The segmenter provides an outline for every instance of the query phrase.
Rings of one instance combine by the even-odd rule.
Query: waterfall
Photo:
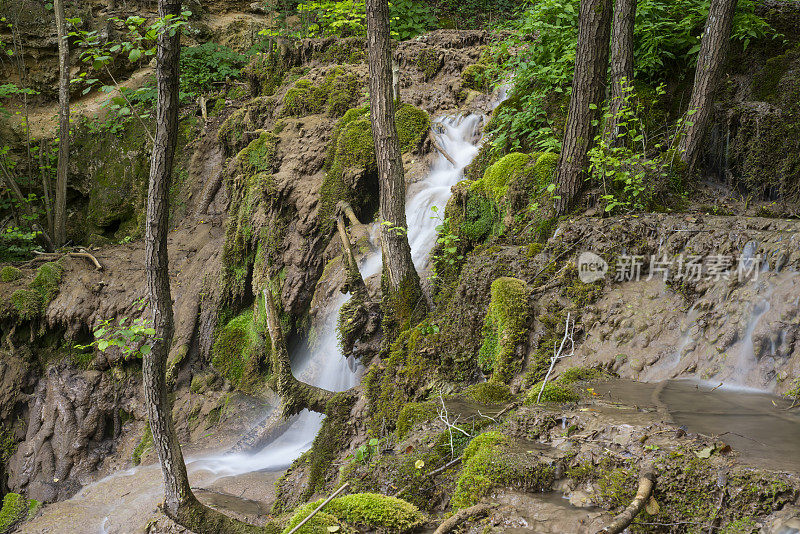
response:
[[[441,215],[451,194],[451,187],[463,179],[464,169],[473,159],[480,148],[482,128],[486,116],[476,114],[444,116],[434,121],[433,129],[438,144],[454,161],[455,165],[439,153],[425,178],[407,187],[406,214],[409,228],[408,235],[415,267],[421,272],[428,270],[430,253],[436,242],[436,227],[438,223],[431,208],[436,206]],[[340,309],[351,296],[338,294],[325,304],[318,315],[319,324],[313,325],[319,334],[314,346],[292,355],[293,371],[301,380],[332,391],[343,391],[356,385],[363,370],[354,362],[348,362],[339,349],[336,331],[336,324]],[[323,415],[306,410],[281,436],[262,450],[253,454],[226,454],[189,460],[192,469],[203,469],[222,476],[232,476],[254,471],[285,469],[294,460],[310,448],[322,424]],[[361,259],[360,268],[364,279],[380,272],[382,261],[377,239],[373,237],[373,248]],[[378,233],[378,225],[374,222],[370,234],[374,236]]]

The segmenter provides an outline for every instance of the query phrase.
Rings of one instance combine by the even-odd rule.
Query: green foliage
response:
[[[100,322],[93,332],[94,340],[86,345],[76,345],[75,349],[84,350],[95,347],[101,352],[108,350],[112,347],[117,347],[125,359],[134,358],[141,358],[150,353],[154,344],[158,339],[151,319],[145,316],[146,301],[143,297],[137,304],[138,318],[132,320],[127,316],[120,317],[116,320],[106,319]]]
[[[390,17],[390,26],[393,37],[399,40],[404,40],[411,39],[436,27],[438,21],[432,9],[428,3],[411,0],[392,0],[389,7]]]
[[[22,272],[18,268],[11,266],[4,266],[0,272],[0,281],[7,283],[14,282],[22,277]]]
[[[491,287],[491,300],[484,324],[484,341],[479,351],[478,360],[479,365],[484,372],[492,372],[492,381],[506,383],[521,369],[521,360],[516,356],[518,345],[523,342],[528,330],[529,308],[528,299],[531,290],[523,280],[507,277],[502,277],[493,281]]]
[[[566,118],[566,105],[573,73],[578,24],[579,0],[542,0],[527,4],[520,18],[509,25],[512,34],[496,46],[493,52],[496,58],[508,57],[502,63],[503,70],[514,75],[515,86],[508,100],[498,108],[487,130],[493,135],[493,148],[499,153],[514,151],[547,150],[559,151],[563,125]],[[645,0],[637,3],[634,60],[636,79],[646,80],[686,78],[694,67],[710,0]],[[747,46],[751,40],[764,38],[770,34],[768,25],[754,13],[754,0],[742,0],[738,4],[732,38]],[[510,50],[518,53],[509,55]]]
[[[8,227],[4,231],[0,231],[0,257],[7,261],[28,259],[34,250],[41,250],[41,247],[36,243],[36,239],[40,232],[36,231],[28,231],[24,229],[16,227]]]
[[[459,245],[460,239],[457,234],[451,231],[450,218],[443,218],[439,213],[439,208],[435,205],[430,208],[434,214],[433,218],[437,219],[439,223],[435,228],[437,235],[437,246],[432,257],[434,267],[433,272],[434,278],[441,276],[442,269],[448,270],[463,259],[464,255],[459,253]]]
[[[303,22],[303,26],[306,37],[317,37],[334,35],[339,37],[362,36],[366,34],[366,13],[364,0],[324,0],[320,1],[306,1],[299,4],[297,10]]]
[[[184,91],[195,93],[209,93],[215,84],[222,84],[228,79],[234,79],[239,77],[247,59],[246,55],[240,54],[231,49],[213,42],[208,42],[198,46],[182,48],[180,56],[180,66],[181,86]]]

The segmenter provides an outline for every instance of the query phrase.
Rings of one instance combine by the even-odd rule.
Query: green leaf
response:
[[[141,50],[137,48],[134,49],[129,52],[129,61],[132,63],[137,61],[141,58],[142,54]]]
[[[714,451],[714,447],[707,447],[699,451],[695,451],[695,455],[699,458],[702,459],[706,459],[710,458],[710,457]]]

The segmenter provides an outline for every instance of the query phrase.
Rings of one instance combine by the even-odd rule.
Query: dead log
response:
[[[482,515],[485,514],[497,506],[495,504],[481,503],[470,507],[462,509],[446,520],[434,531],[434,534],[446,534],[452,531],[462,523],[471,517]]]
[[[622,532],[627,528],[646,505],[652,493],[656,478],[656,472],[651,468],[645,468],[640,475],[638,489],[635,497],[626,509],[614,519],[612,523],[603,529],[597,532],[597,534],[618,534]]]

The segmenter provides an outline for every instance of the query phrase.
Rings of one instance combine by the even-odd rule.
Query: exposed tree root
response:
[[[281,410],[283,417],[289,417],[305,409],[325,414],[327,403],[333,396],[333,392],[300,381],[293,375],[290,364],[288,352],[278,316],[277,309],[271,292],[268,288],[263,291],[268,329],[270,334],[272,349],[271,354],[272,370],[277,379],[276,390],[282,401]]]
[[[357,264],[346,228],[343,215],[339,214],[337,218],[337,227],[343,249],[343,254],[348,275],[346,283],[341,289],[343,293],[349,292],[362,298],[367,298],[367,290]]]
[[[615,517],[614,521],[596,534],[618,534],[625,530],[646,505],[652,493],[656,478],[656,472],[649,467],[644,469],[640,475],[638,489],[636,495],[628,507],[622,513]]]
[[[462,509],[446,520],[434,531],[434,534],[446,534],[452,531],[462,523],[471,517],[487,514],[491,510],[497,506],[493,504],[481,503],[470,507]]]
[[[39,259],[53,260],[57,260],[65,256],[83,258],[92,263],[97,271],[102,271],[103,267],[95,256],[83,250],[79,252],[69,252],[65,254],[55,253],[44,253],[36,251],[32,251]]]

